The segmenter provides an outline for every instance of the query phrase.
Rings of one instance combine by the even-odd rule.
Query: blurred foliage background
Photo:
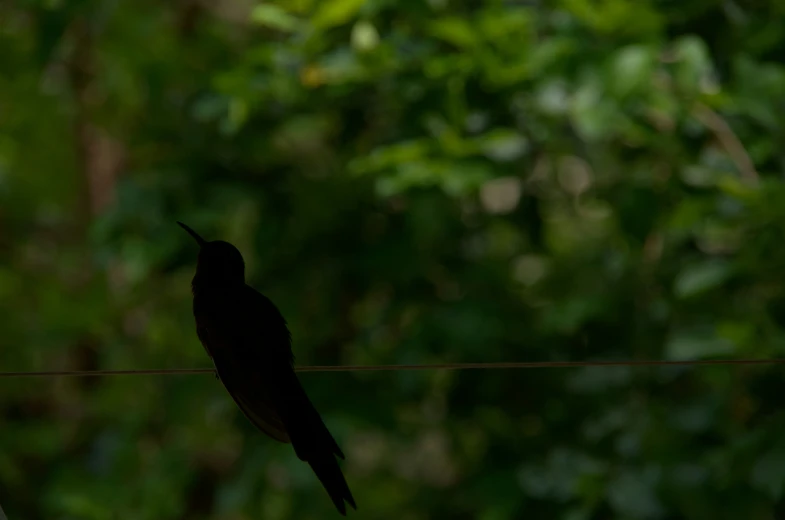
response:
[[[194,330],[189,292],[197,248],[174,222],[181,219],[209,239],[232,240],[246,256],[250,283],[275,300],[290,323],[299,364],[424,363],[450,361],[754,358],[785,357],[785,182],[785,3],[765,0],[590,0],[474,2],[455,0],[106,1],[14,0],[0,3],[0,358],[2,371],[209,367]],[[647,369],[605,368],[490,371],[304,374],[300,377],[348,456],[344,468],[358,504],[357,519],[772,519],[785,517],[785,420],[782,369],[774,366]],[[303,519],[337,517],[324,490],[291,450],[253,430],[212,375],[0,380],[0,502],[11,519]]]

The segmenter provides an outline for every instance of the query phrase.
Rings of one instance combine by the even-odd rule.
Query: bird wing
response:
[[[248,377],[248,368],[238,365],[238,359],[231,355],[225,355],[226,351],[222,350],[214,360],[219,376],[232,397],[246,417],[259,429],[275,440],[286,443],[292,442],[284,425],[270,397],[259,383]]]
[[[197,335],[214,363],[219,377],[231,396],[248,420],[267,435],[279,442],[291,443],[285,427],[264,387],[249,376],[248,364],[243,362],[243,356],[234,345],[233,335],[222,332],[227,328],[232,329],[237,325],[230,323],[220,323],[224,321],[219,314],[217,321],[212,313],[197,313],[198,306],[195,298],[195,313],[198,317]]]
[[[222,331],[220,336],[226,338],[215,351],[209,348],[219,375],[229,392],[251,422],[272,437],[292,444],[298,458],[309,463],[340,512],[345,514],[344,500],[356,508],[353,498],[335,457],[345,457],[302,387],[294,371],[291,338],[284,318],[272,302],[262,294],[247,286],[237,298],[243,304],[233,305],[231,311],[219,313],[221,323],[214,329]]]

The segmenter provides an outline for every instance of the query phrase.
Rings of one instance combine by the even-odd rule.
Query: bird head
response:
[[[181,222],[176,222],[194,238],[200,247],[197,265],[197,275],[204,275],[205,279],[214,282],[237,282],[244,283],[244,271],[245,267],[243,257],[236,247],[226,241],[206,241],[192,229]]]

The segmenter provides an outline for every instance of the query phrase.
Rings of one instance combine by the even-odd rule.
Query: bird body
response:
[[[196,274],[192,280],[193,310],[199,339],[214,363],[218,377],[243,413],[258,429],[277,441],[291,443],[298,458],[308,463],[324,486],[339,512],[345,515],[345,502],[356,509],[356,505],[336,459],[344,456],[302,387],[294,371],[291,338],[285,319],[272,301],[245,283],[243,257],[233,245],[222,241],[207,242],[187,226],[178,222],[201,246]]]

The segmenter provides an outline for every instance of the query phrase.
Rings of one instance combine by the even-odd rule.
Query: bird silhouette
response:
[[[272,301],[245,283],[245,267],[242,255],[236,247],[226,241],[207,241],[185,224],[177,222],[200,246],[196,271],[192,281],[193,309],[198,337],[215,365],[217,376],[247,418],[260,430],[277,441],[291,443],[298,458],[309,464],[341,514],[346,515],[345,501],[356,510],[356,505],[336,458],[344,459],[344,455],[306,394],[295,373],[290,333],[284,318]]]

